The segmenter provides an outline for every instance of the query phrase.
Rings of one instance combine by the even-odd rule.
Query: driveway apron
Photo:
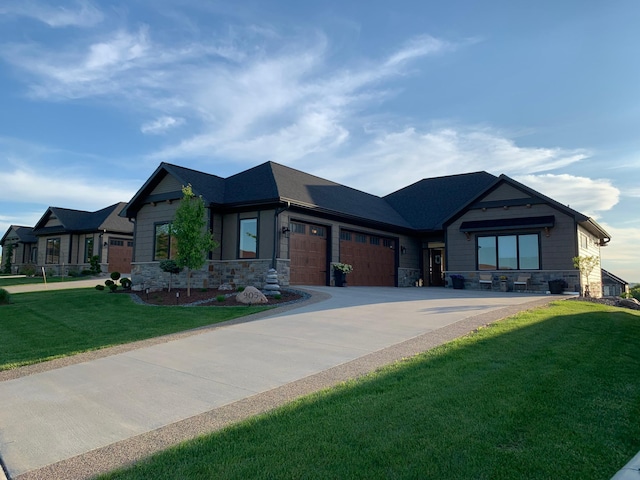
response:
[[[218,408],[318,373],[477,315],[510,307],[524,306],[534,300],[549,297],[526,294],[506,294],[437,288],[382,288],[356,287],[342,288],[314,287],[308,290],[331,295],[326,300],[243,323],[225,326],[177,340],[6,381],[0,383],[0,456],[11,479],[29,472]]]

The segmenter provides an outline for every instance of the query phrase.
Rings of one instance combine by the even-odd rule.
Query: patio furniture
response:
[[[514,286],[514,290],[517,290],[518,285],[519,286],[524,287],[522,291],[526,292],[529,288],[529,283],[531,276],[529,275],[521,275],[517,277],[517,279],[513,282]]]

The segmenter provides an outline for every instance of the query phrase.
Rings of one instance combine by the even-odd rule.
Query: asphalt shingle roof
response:
[[[383,197],[396,211],[401,212],[403,216],[415,229],[425,231],[442,230],[444,222],[460,208],[497,181],[497,177],[486,172],[478,172],[456,175],[424,179]]]

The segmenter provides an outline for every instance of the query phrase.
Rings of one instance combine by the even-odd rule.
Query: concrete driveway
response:
[[[352,287],[346,288],[312,287],[313,300],[291,310],[271,312],[181,336],[165,338],[159,343],[111,355],[107,352],[97,353],[101,357],[37,373],[27,369],[0,383],[0,455],[10,478],[84,478],[123,465],[180,441],[285,403],[303,394],[333,385],[465,334],[481,325],[524,309],[547,303],[554,297],[528,294],[507,294],[438,288],[382,288]]]

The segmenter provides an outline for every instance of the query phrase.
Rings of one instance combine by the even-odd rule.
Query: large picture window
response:
[[[171,224],[169,223],[155,224],[154,247],[154,259],[155,261],[171,259],[175,258],[177,251],[177,245],[175,237],[171,235]]]
[[[47,240],[46,245],[46,257],[45,262],[48,264],[60,264],[60,238],[52,238]]]
[[[257,258],[257,218],[252,218],[248,219],[240,219],[239,240],[239,258]]]
[[[539,249],[539,238],[538,234],[527,234],[521,235],[481,236],[477,238],[477,250],[478,270],[521,270],[530,269],[534,270],[540,268]]]

